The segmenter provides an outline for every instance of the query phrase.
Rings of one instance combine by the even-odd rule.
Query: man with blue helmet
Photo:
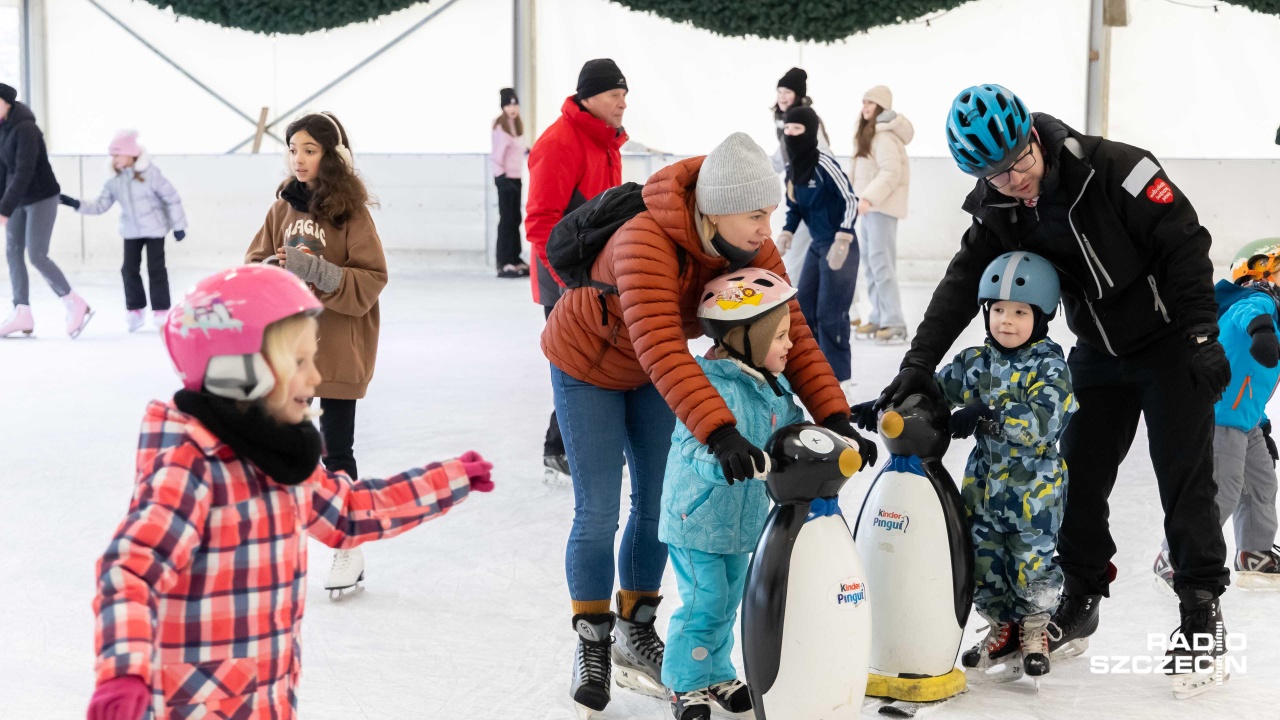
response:
[[[974,218],[932,299],[899,374],[880,398],[889,403],[934,387],[932,370],[975,313],[971,299],[989,262],[1007,250],[1029,250],[1043,256],[1058,269],[1066,321],[1078,340],[1068,359],[1080,410],[1060,442],[1072,476],[1057,551],[1065,577],[1063,593],[1053,618],[1054,648],[1080,652],[1097,626],[1099,600],[1108,594],[1110,560],[1116,549],[1107,526],[1109,494],[1134,437],[1140,415],[1145,417],[1152,461],[1160,491],[1182,617],[1175,641],[1223,629],[1218,598],[1230,578],[1215,504],[1216,488],[1212,472],[1213,406],[1230,379],[1230,367],[1219,340],[1209,249],[1211,239],[1188,200],[1147,150],[1080,133],[1050,115],[1030,112],[1017,96],[997,84],[966,88],[953,102],[946,124],[947,142],[959,168],[978,179],[962,206]],[[1170,652],[1181,668],[1201,652],[1189,649]]]

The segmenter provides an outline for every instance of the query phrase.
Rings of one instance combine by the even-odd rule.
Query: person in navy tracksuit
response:
[[[854,232],[858,202],[848,178],[834,157],[818,148],[819,118],[809,106],[795,106],[785,114],[784,132],[789,162],[787,169],[787,218],[780,241],[794,233],[802,220],[809,229],[812,239],[800,276],[798,300],[802,311],[837,379],[843,382],[851,378],[849,313],[858,274],[859,254]]]

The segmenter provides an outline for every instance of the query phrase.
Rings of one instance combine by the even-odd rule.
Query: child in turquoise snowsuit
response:
[[[730,657],[734,641],[734,628],[750,558],[763,529],[770,505],[762,476],[730,485],[716,457],[681,423],[674,430],[663,486],[659,539],[668,544],[670,562],[676,573],[682,603],[669,622],[661,680],[674,693],[673,710],[678,718],[688,709],[714,701],[733,713],[751,710],[749,691],[738,679]],[[780,375],[791,341],[788,301],[796,292],[777,275],[748,267],[734,276],[746,275],[747,296],[753,276],[764,273],[782,297],[774,297],[775,306],[762,313],[760,304],[721,302],[719,313],[730,304],[728,319],[711,320],[700,310],[704,330],[716,340],[715,359],[695,358],[734,415],[737,431],[758,448],[762,448],[775,430],[805,419],[786,380]],[[709,282],[708,291],[724,285],[723,277]]]
[[[990,624],[988,637],[961,659],[966,666],[983,668],[1020,650],[1027,675],[1048,673],[1047,625],[1062,584],[1062,573],[1053,558],[1066,495],[1067,469],[1055,446],[1076,407],[1068,367],[1061,348],[1047,337],[1047,326],[1055,311],[1059,295],[1056,270],[1043,257],[1016,251],[997,258],[986,270],[979,294],[989,331],[985,345],[964,350],[935,375],[946,401],[956,408],[951,421],[952,437],[976,436],[976,445],[966,465],[961,492],[970,522],[975,555],[974,605]]]

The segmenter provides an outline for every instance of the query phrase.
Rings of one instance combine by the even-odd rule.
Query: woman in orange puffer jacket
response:
[[[611,664],[621,685],[665,697],[660,677],[663,646],[652,625],[667,553],[657,536],[662,480],[676,417],[712,450],[730,481],[748,479],[764,469],[764,454],[736,430],[734,417],[689,352],[686,341],[703,335],[696,311],[705,282],[734,269],[753,265],[784,275],[783,263],[770,237],[770,216],[782,198],[768,155],[744,133],[734,133],[707,156],[677,162],[650,177],[642,193],[648,209],[627,223],[610,240],[592,266],[592,279],[619,290],[612,295],[587,286],[567,291],[551,314],[542,337],[542,349],[552,364],[553,393],[575,488],[575,517],[566,552],[566,569],[579,641],[572,692],[577,703],[598,711],[608,703]],[[875,461],[875,444],[859,436],[849,423],[849,405],[794,300],[791,304],[791,351],[784,374],[814,419],[855,441],[868,465]],[[610,611],[613,586],[613,552],[620,502],[622,471],[619,459],[625,453],[632,481],[631,510],[620,548],[617,615]]]

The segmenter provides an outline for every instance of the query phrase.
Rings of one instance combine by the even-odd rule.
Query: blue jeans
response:
[[[736,615],[741,602],[750,558],[750,554],[715,554],[674,546],[670,550],[671,561],[676,573],[682,604],[672,616],[668,628],[662,673],[663,683],[674,692],[688,692],[701,689],[736,678],[736,671],[731,661]]]
[[[858,243],[852,243],[845,263],[839,271],[831,270],[825,258],[833,241],[819,242],[815,239],[809,248],[801,275],[797,299],[806,321],[838,380],[843,381],[851,377],[850,319],[849,312],[856,284],[860,259]]]
[[[630,391],[607,390],[575,379],[552,365],[551,375],[555,407],[570,467],[575,495],[574,518],[566,553],[566,576],[573,601],[594,601],[611,599],[613,592],[614,542],[620,510],[623,454],[629,466],[632,487],[630,512],[619,550],[617,563],[621,589],[646,592],[659,591],[667,557],[667,546],[657,539],[663,479],[676,417],[652,383]]]

